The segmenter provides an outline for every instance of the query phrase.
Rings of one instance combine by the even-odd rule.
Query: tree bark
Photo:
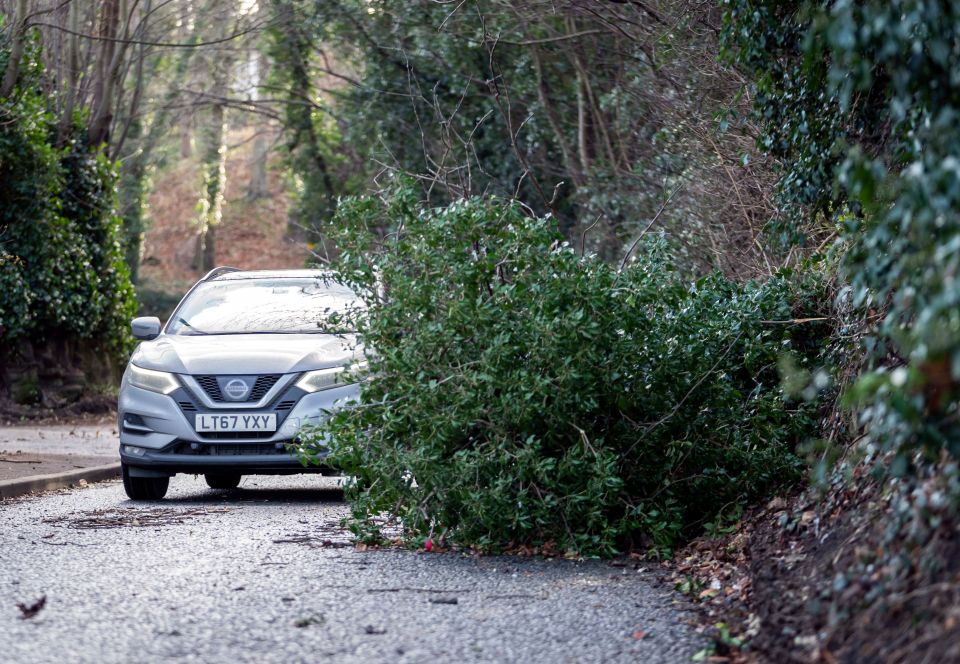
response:
[[[57,144],[62,146],[68,138],[73,126],[73,116],[76,103],[81,73],[80,69],[78,36],[79,28],[79,8],[78,3],[72,2],[69,7],[69,22],[72,33],[67,36],[68,44],[68,70],[66,74],[67,86],[65,92],[65,104],[63,114],[59,126]]]
[[[0,97],[5,98],[10,97],[15,87],[19,74],[19,67],[22,59],[25,46],[27,5],[27,0],[17,0],[15,19],[12,30],[11,52],[0,90]]]
[[[258,131],[253,144],[253,155],[251,165],[251,173],[247,191],[247,199],[252,202],[262,198],[269,197],[269,191],[267,177],[268,145],[268,137],[266,131]],[[266,55],[261,52],[256,58],[257,88],[253,96],[255,100],[259,98],[259,87],[267,84],[267,72],[269,64]]]
[[[198,251],[194,262],[203,271],[208,271],[216,265],[216,227],[221,223],[224,191],[226,183],[225,166],[226,106],[222,101],[227,97],[229,78],[233,64],[233,57],[215,52],[208,57],[213,78],[210,89],[213,102],[200,132],[201,146],[201,170],[204,180],[203,196],[200,202],[200,215],[198,221]],[[217,16],[218,26],[215,33],[217,39],[227,35],[229,19],[233,17],[233,6],[231,1],[215,3],[230,14]]]
[[[88,141],[91,146],[109,142],[111,126],[113,121],[114,96],[126,46],[125,42],[115,40],[119,35],[128,36],[130,14],[127,10],[126,0],[103,0],[99,34],[102,39],[100,53],[98,57],[96,93],[93,102],[94,110],[89,124]],[[123,31],[119,30],[121,17],[123,15]]]
[[[193,137],[194,115],[191,109],[185,108],[180,111],[179,122],[179,140],[180,146],[179,151],[181,159],[189,159],[193,153]],[[197,23],[201,20],[200,16],[195,17],[192,31],[190,27],[190,17],[195,8],[192,2],[185,0],[182,5],[181,20],[181,40],[186,42],[197,38],[198,32]],[[177,83],[183,82],[187,75],[187,69],[185,66],[182,70],[178,70]],[[191,52],[195,49],[185,49]]]
[[[200,205],[201,212],[198,224],[198,246],[199,254],[195,262],[203,272],[215,267],[216,257],[216,248],[215,244],[216,228],[222,219],[223,192],[225,184],[225,108],[223,104],[216,104],[211,107],[207,126],[203,130],[203,147],[201,167],[204,179],[204,190]],[[221,97],[224,86],[220,81],[226,76],[217,72],[215,78],[214,88],[216,96]]]
[[[185,109],[181,114],[179,125],[179,130],[180,148],[179,152],[182,159],[189,159],[193,153],[193,114]]]

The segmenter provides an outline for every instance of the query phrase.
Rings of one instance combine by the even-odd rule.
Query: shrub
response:
[[[341,273],[354,287],[385,292],[357,322],[364,344],[375,350],[360,407],[335,413],[320,430],[303,437],[302,454],[314,462],[324,456],[351,476],[352,525],[359,536],[377,536],[375,518],[385,513],[399,517],[408,540],[431,538],[487,549],[524,545],[602,555],[640,544],[666,549],[741,506],[799,479],[801,468],[793,447],[812,422],[808,406],[786,402],[776,372],[777,356],[791,348],[790,326],[769,322],[791,319],[789,283],[783,278],[741,287],[715,274],[687,286],[671,267],[663,240],[650,241],[623,274],[593,257],[581,257],[560,241],[550,219],[528,218],[518,206],[484,199],[461,200],[445,208],[419,211],[413,195],[404,191],[384,201],[367,198],[342,202],[338,218]],[[398,231],[380,242],[370,230],[394,226]]]
[[[31,45],[24,70],[30,74],[19,81],[17,95],[0,101],[0,292],[0,339],[6,344],[23,338],[42,344],[52,338],[90,339],[92,344],[119,359],[129,350],[131,339],[126,327],[136,307],[128,270],[124,262],[120,221],[116,213],[116,169],[99,148],[88,147],[79,124],[73,128],[73,138],[57,145],[57,122],[47,108],[39,50]]]

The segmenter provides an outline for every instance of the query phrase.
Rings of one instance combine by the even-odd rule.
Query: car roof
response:
[[[310,278],[330,278],[336,276],[332,271],[317,269],[294,269],[272,270],[252,270],[248,271],[224,267],[219,267],[211,271],[202,281],[221,281],[257,279]]]

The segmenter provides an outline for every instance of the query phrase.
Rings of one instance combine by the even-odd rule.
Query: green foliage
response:
[[[287,140],[285,146],[286,164],[293,176],[294,208],[291,212],[290,223],[307,232],[309,240],[321,239],[334,214],[337,193],[348,190],[347,176],[336,177],[334,172],[339,160],[335,155],[341,146],[339,136],[329,125],[329,119],[318,112],[318,107],[306,102],[315,96],[311,60],[318,49],[317,36],[322,32],[320,15],[307,5],[286,0],[275,0],[277,20],[267,33],[267,48],[273,62],[270,74],[271,90],[281,90],[288,101],[283,108],[283,121]]]
[[[172,293],[168,290],[150,288],[137,284],[136,291],[138,305],[137,316],[157,316],[162,320],[166,320],[179,302],[182,296],[181,290]]]
[[[32,294],[26,285],[23,264],[19,258],[10,254],[2,253],[0,257],[0,318],[0,340],[5,342],[22,337],[27,331]]]
[[[798,480],[802,470],[793,449],[813,424],[807,405],[787,402],[779,386],[776,365],[779,354],[793,349],[791,326],[770,323],[791,319],[791,288],[785,277],[743,287],[714,274],[687,285],[671,267],[663,240],[650,241],[621,274],[595,257],[581,257],[559,239],[552,220],[526,217],[519,207],[490,199],[463,199],[443,208],[421,210],[414,194],[405,189],[383,201],[365,197],[342,202],[338,213],[341,274],[359,289],[385,292],[357,322],[365,345],[375,351],[359,408],[337,412],[301,449],[308,459],[324,456],[355,479],[349,489],[358,533],[375,534],[374,518],[385,512],[399,517],[410,540],[427,537],[488,549],[520,544],[606,555],[631,544],[668,548],[739,507]],[[396,224],[401,231],[380,242],[375,230]]]
[[[758,74],[757,113],[764,123],[764,146],[785,159],[783,193],[790,202],[815,205],[834,212],[847,250],[845,263],[855,305],[882,313],[876,334],[867,339],[867,348],[876,363],[889,365],[892,357],[908,366],[892,371],[882,368],[863,376],[850,397],[858,404],[878,446],[898,452],[897,469],[918,449],[934,460],[942,448],[960,456],[960,427],[956,416],[960,377],[960,288],[956,271],[960,262],[960,82],[955,73],[960,70],[960,8],[954,3],[911,0],[769,3],[752,0],[728,2],[727,34],[740,62]]]
[[[46,103],[39,81],[42,74],[38,52],[29,51],[23,69],[28,75],[19,81],[17,95],[0,103],[0,285],[0,340],[9,341],[25,338],[40,340],[52,336],[94,339],[104,350],[121,354],[130,343],[126,327],[136,305],[120,242],[120,222],[115,213],[117,172],[100,151],[88,148],[78,128],[73,139],[61,146],[55,144],[57,124],[46,109]]]
[[[773,2],[766,0],[730,0],[725,3],[725,30],[722,45],[727,57],[748,70],[752,77],[755,117],[760,121],[761,133],[757,141],[761,149],[783,160],[787,164],[778,182],[780,203],[789,214],[773,226],[783,241],[797,241],[803,238],[808,213],[828,213],[843,199],[833,187],[836,171],[843,158],[845,141],[863,122],[862,114],[870,112],[861,103],[841,113],[839,98],[826,87],[828,64],[820,59],[804,57],[807,49],[816,47],[817,36],[809,31],[811,13],[816,5],[827,4],[800,0]]]

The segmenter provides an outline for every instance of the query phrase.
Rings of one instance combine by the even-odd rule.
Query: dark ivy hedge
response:
[[[776,371],[778,356],[797,347],[792,320],[790,283],[780,276],[762,284],[737,285],[716,274],[688,284],[671,267],[663,241],[649,241],[623,273],[594,257],[582,257],[561,241],[551,219],[528,218],[518,206],[485,199],[462,200],[442,209],[421,210],[408,190],[385,199],[365,198],[343,201],[338,217],[341,274],[357,288],[385,293],[357,323],[363,340],[375,353],[359,407],[339,412],[301,447],[308,460],[324,456],[351,476],[352,525],[360,536],[377,537],[377,519],[385,513],[400,518],[408,542],[431,540],[494,550],[522,545],[582,553],[610,554],[628,547],[666,549],[802,477],[795,446],[813,429],[811,407],[786,400]],[[375,231],[385,227],[399,229],[381,240]]]
[[[0,341],[5,349],[14,348],[16,340],[29,339],[41,342],[50,338],[88,339],[106,352],[120,354],[128,349],[127,325],[135,310],[135,300],[121,245],[121,222],[116,213],[116,166],[108,161],[99,147],[88,147],[79,121],[64,139],[58,141],[58,120],[49,112],[41,83],[43,71],[35,44],[31,44],[16,90],[10,98],[0,100]],[[8,53],[0,51],[0,64],[4,63]]]
[[[761,128],[760,145],[783,162],[780,193],[783,206],[826,221],[835,231],[852,302],[871,323],[864,343],[870,365],[851,393],[874,447],[895,453],[890,469],[901,476],[920,455],[931,461],[939,460],[943,451],[960,458],[960,47],[960,3],[943,0],[787,0],[727,0],[724,4],[727,53],[754,79],[755,114]],[[795,214],[782,229],[785,235],[801,236]]]

